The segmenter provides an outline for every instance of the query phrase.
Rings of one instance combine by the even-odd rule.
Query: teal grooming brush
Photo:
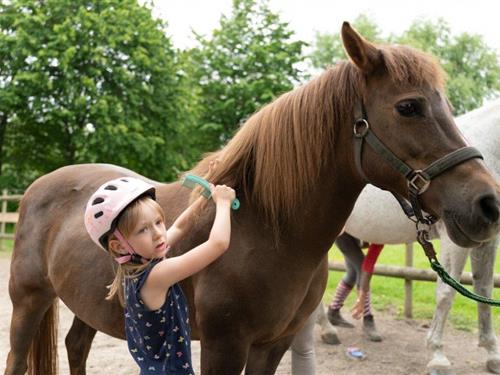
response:
[[[188,174],[183,178],[182,185],[188,188],[193,189],[198,185],[202,187],[201,195],[207,199],[211,199],[211,192],[209,183],[204,179],[200,177],[194,175]],[[239,209],[240,205],[239,201],[236,197],[233,201],[231,206],[233,210]]]

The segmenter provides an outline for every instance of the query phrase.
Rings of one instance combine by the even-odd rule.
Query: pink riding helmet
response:
[[[85,226],[91,238],[98,246],[107,251],[107,238],[113,231],[131,255],[135,253],[118,230],[115,230],[117,219],[122,211],[132,202],[143,195],[148,195],[155,199],[155,187],[148,183],[139,179],[131,177],[121,177],[107,182],[100,186],[97,190],[90,198],[87,204],[85,212]]]

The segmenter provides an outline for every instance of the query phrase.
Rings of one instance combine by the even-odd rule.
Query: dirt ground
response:
[[[319,337],[319,327],[316,328],[317,375],[372,374],[370,375],[427,374],[426,367],[430,354],[425,346],[426,322],[410,320],[399,320],[388,314],[376,313],[376,320],[379,330],[384,335],[384,341],[380,343],[372,343],[361,338],[359,326],[354,329],[340,329],[339,333],[342,344],[335,346],[324,344]],[[98,333],[94,341],[87,364],[87,374],[92,375],[110,374],[117,375],[138,374],[137,369],[123,341]],[[462,375],[473,375],[488,374],[485,368],[486,352],[478,347],[476,334],[454,330],[449,327],[445,333],[445,351],[455,367],[456,373]],[[0,328],[0,373],[4,372],[6,359],[9,348],[9,330],[12,307],[8,294],[9,260],[5,255],[0,255]],[[69,370],[64,347],[64,337],[70,326],[73,314],[61,303],[59,339],[60,374],[69,374]],[[365,352],[367,358],[363,361],[353,360],[344,355],[348,346],[357,346]],[[276,373],[282,375],[290,374],[290,353],[287,351]],[[193,364],[199,374],[199,342],[193,342]]]

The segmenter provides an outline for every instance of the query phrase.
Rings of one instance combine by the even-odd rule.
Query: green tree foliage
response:
[[[485,98],[492,98],[500,94],[500,62],[496,51],[490,48],[484,41],[481,36],[462,33],[456,36],[452,35],[449,25],[442,19],[436,22],[425,20],[417,20],[399,37],[393,38],[397,42],[403,44],[409,44],[435,55],[440,61],[448,75],[447,88],[447,93],[455,109],[456,114],[461,114],[481,106]]]
[[[316,32],[315,39],[313,45],[313,49],[309,56],[310,62],[313,68],[320,70],[324,69],[331,65],[335,64],[341,60],[347,59],[347,55],[345,53],[340,35],[340,26],[339,31],[332,33],[322,33]],[[353,21],[352,25],[368,40],[375,42],[382,42],[381,32],[376,24],[368,16],[361,14]]]
[[[203,139],[199,139],[199,147],[207,151],[216,149],[233,135],[234,131],[248,116],[280,94],[293,88],[293,85],[301,79],[301,71],[294,65],[303,60],[302,49],[305,43],[301,41],[292,41],[293,32],[289,30],[287,23],[280,21],[279,16],[270,11],[266,1],[246,0],[234,0],[232,14],[228,17],[222,16],[218,30],[214,30],[210,39],[197,34],[199,47],[188,52],[197,68],[197,77],[201,91],[202,112],[199,130],[203,135]]]
[[[371,41],[385,43],[389,42],[410,45],[428,52],[436,56],[442,65],[448,76],[447,87],[447,93],[457,115],[467,112],[482,105],[484,99],[496,97],[500,94],[500,65],[497,52],[486,45],[481,36],[464,33],[457,36],[452,35],[449,25],[443,19],[433,22],[423,19],[416,20],[401,36],[392,35],[387,38],[382,38],[376,23],[365,15],[361,15],[352,24]],[[340,39],[339,33],[325,33],[316,35],[313,51],[310,56],[311,65],[315,68],[324,68],[346,58]]]
[[[107,162],[125,166],[154,178],[165,180],[175,176],[176,168],[185,168],[188,162],[181,156],[186,144],[186,128],[192,123],[195,116],[188,106],[192,99],[182,66],[169,39],[165,35],[165,26],[161,21],[152,19],[150,6],[139,6],[136,0],[69,1],[63,0],[14,0],[0,4],[0,157],[4,184],[13,183],[24,185],[35,177],[64,165],[85,162]]]

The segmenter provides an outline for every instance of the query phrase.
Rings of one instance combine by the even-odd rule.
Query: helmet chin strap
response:
[[[114,258],[117,263],[122,264],[126,263],[131,261],[133,263],[142,264],[144,260],[149,260],[145,258],[136,253],[136,252],[133,248],[118,229],[115,229],[113,233],[117,238],[122,246],[130,255],[126,255],[116,258]]]

